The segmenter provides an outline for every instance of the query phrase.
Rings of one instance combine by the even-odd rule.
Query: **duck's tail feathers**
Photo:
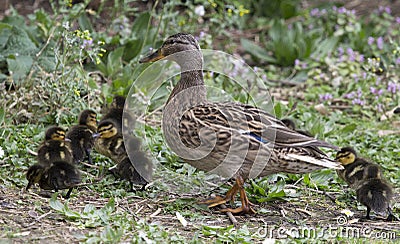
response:
[[[287,156],[294,159],[309,163],[320,166],[325,168],[336,169],[343,169],[343,167],[339,162],[332,160],[328,158],[317,158],[306,155],[301,155],[292,153],[288,153]]]

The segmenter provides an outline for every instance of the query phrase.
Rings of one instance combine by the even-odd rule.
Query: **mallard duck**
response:
[[[90,154],[92,149],[94,145],[94,141],[93,134],[96,133],[97,127],[97,114],[95,111],[87,109],[82,111],[79,116],[78,121],[78,125],[71,127],[66,136],[71,142],[71,147],[73,155],[74,160],[75,164],[80,162],[86,158],[88,159],[89,164],[92,164],[92,160]]]
[[[69,198],[73,188],[74,187],[81,182],[81,175],[78,169],[73,165],[64,161],[56,161],[51,163],[51,164],[48,168],[41,164],[34,164],[29,168],[26,176],[29,182],[26,188],[27,191],[33,184],[38,183],[40,187],[45,190],[54,190],[57,192],[62,189],[69,189],[64,198]]]
[[[343,147],[337,154],[336,158],[345,168],[341,170],[337,170],[339,177],[346,181],[350,187],[356,191],[358,201],[367,207],[366,219],[370,219],[370,211],[372,210],[377,213],[382,214],[388,213],[388,218],[386,219],[391,221],[397,219],[393,214],[391,210],[390,203],[393,197],[393,192],[392,187],[383,178],[379,165],[358,157],[356,151],[350,147]]]
[[[296,129],[296,125],[294,121],[290,119],[286,118],[281,120],[287,127],[295,131],[297,131],[297,132],[310,137],[314,137],[313,136],[310,132],[302,130],[300,130]]]
[[[235,209],[230,208],[222,210],[237,213],[254,213],[243,186],[246,179],[264,176],[280,172],[295,173],[305,173],[324,168],[330,168],[337,169],[341,168],[339,163],[330,159],[315,147],[338,148],[328,143],[299,133],[288,128],[278,119],[266,112],[253,106],[234,102],[218,103],[207,101],[202,69],[203,62],[200,48],[196,40],[192,35],[180,33],[168,37],[158,50],[139,61],[142,63],[153,62],[164,58],[177,62],[181,69],[181,78],[170,95],[164,108],[163,117],[163,129],[166,142],[171,148],[176,153],[195,168],[205,171],[210,171],[224,177],[234,178],[235,184],[224,197],[218,197],[203,202],[212,207],[226,203],[234,199],[235,195],[239,192],[242,206]]]
[[[73,157],[71,152],[69,139],[65,139],[65,131],[63,128],[56,126],[52,126],[46,130],[45,135],[45,140],[38,149],[37,158],[38,162],[45,166],[49,166],[52,162],[59,161],[73,162]]]
[[[112,119],[107,119],[101,121],[98,126],[97,133],[93,136],[97,137],[95,141],[95,147],[96,151],[105,156],[110,158],[117,163],[121,161],[126,155],[126,151],[123,138],[121,133],[118,129],[118,125],[116,121]]]

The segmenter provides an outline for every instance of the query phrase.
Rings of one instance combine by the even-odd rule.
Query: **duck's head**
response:
[[[98,126],[97,133],[95,136],[103,139],[107,139],[117,135],[118,134],[118,130],[115,124],[110,120],[104,120],[106,121],[102,121]]]
[[[154,62],[161,59],[180,52],[187,51],[199,51],[200,47],[198,43],[194,37],[191,34],[179,33],[170,36],[166,39],[160,48],[148,56],[145,57],[139,61],[141,63]],[[179,63],[176,56],[174,55],[168,58]],[[188,56],[193,56],[192,54]]]
[[[345,148],[341,148],[339,152],[337,154],[335,160],[339,161],[342,165],[347,165],[355,162],[357,155],[356,151],[353,148],[349,147],[343,147]]]
[[[78,121],[80,125],[86,125],[92,128],[97,128],[97,113],[92,110],[88,109],[86,110],[84,110],[80,113]]]
[[[47,129],[45,135],[45,139],[46,141],[51,140],[57,140],[61,141],[65,140],[65,135],[66,133],[64,129],[60,127],[56,126],[54,126]]]
[[[28,181],[28,186],[27,184],[26,190],[27,190],[33,185],[31,184],[39,183],[45,169],[45,167],[39,164],[34,164],[29,168],[27,172],[26,177]]]

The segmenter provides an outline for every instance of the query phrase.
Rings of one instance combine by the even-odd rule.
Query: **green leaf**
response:
[[[4,108],[0,108],[0,125],[4,122],[5,116],[5,109]]]
[[[84,15],[79,16],[78,21],[80,26],[82,30],[89,30],[89,31],[91,34],[94,30],[89,18],[88,18],[86,14]]]
[[[143,40],[131,40],[126,43],[124,52],[123,59],[124,60],[128,62],[139,55],[140,54],[143,42]]]
[[[283,114],[282,113],[282,107],[280,102],[276,102],[274,108],[275,115],[277,118],[281,118]]]
[[[56,198],[58,194],[54,194],[50,200],[50,204],[49,202],[50,207],[59,212],[62,212],[64,210],[64,206],[61,202],[56,199],[58,198]]]
[[[353,124],[349,124],[345,126],[345,127],[341,129],[341,132],[344,133],[355,132],[353,131],[357,128],[357,124],[351,123]]]
[[[12,72],[13,79],[18,80],[24,78],[30,70],[33,63],[33,58],[30,56],[9,56],[9,58],[7,58],[7,62],[9,71]]]
[[[246,39],[241,38],[241,44],[245,51],[249,52],[249,53],[257,58],[262,59],[260,60],[268,62],[272,63],[276,63],[276,59],[268,54],[266,50],[260,47],[254,43]]]
[[[136,36],[133,37],[137,39],[144,38],[142,37],[146,34],[148,25],[151,17],[150,12],[144,12],[136,18],[132,26],[131,32]]]

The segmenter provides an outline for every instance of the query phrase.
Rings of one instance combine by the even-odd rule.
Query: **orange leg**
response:
[[[221,211],[223,212],[242,213],[255,213],[255,211],[250,207],[251,203],[248,199],[245,191],[243,185],[244,185],[244,181],[242,177],[238,176],[236,179],[234,186],[228,191],[225,197],[222,197],[218,196],[212,199],[200,202],[202,204],[209,204],[208,206],[209,208],[224,204],[230,201],[233,201],[238,191],[239,191],[242,205],[241,207],[233,209],[231,208],[222,209]]]

